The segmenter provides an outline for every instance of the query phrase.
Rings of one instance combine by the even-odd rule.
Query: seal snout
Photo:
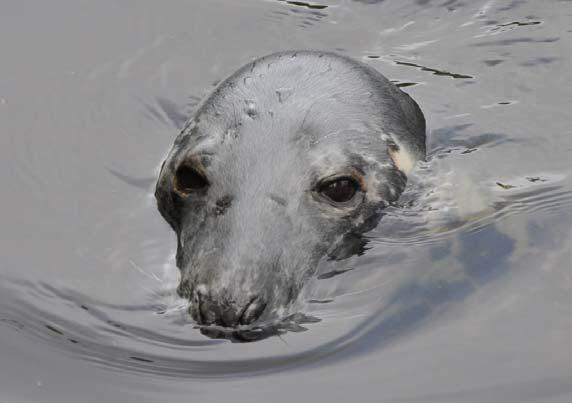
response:
[[[201,325],[216,325],[226,327],[235,327],[241,325],[250,325],[260,318],[265,309],[267,304],[263,298],[255,295],[246,300],[241,303],[228,299],[224,295],[229,293],[222,292],[216,295],[211,294],[202,289],[193,293],[192,303],[190,310],[191,315],[196,322]]]

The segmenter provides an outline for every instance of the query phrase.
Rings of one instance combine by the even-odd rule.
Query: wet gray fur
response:
[[[199,323],[235,326],[279,317],[296,298],[322,258],[341,259],[356,252],[355,239],[377,225],[384,207],[395,202],[405,187],[406,177],[394,164],[389,153],[400,145],[405,147],[414,160],[424,159],[425,153],[425,120],[417,104],[381,74],[365,64],[337,54],[313,51],[288,51],[262,57],[244,66],[219,84],[199,106],[176,140],[162,167],[156,190],[159,211],[178,235],[177,264],[181,272],[179,295],[192,300],[190,312]],[[316,189],[325,178],[352,174],[362,178],[363,187],[353,199],[340,205],[327,200]],[[174,177],[181,164],[188,164],[203,172],[209,183],[208,189],[184,196],[174,190]]]

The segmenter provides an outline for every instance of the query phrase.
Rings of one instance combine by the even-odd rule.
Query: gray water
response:
[[[157,1],[0,0],[0,402],[296,402],[572,402],[572,183],[570,109],[572,98],[572,1],[557,0],[383,0],[300,2],[263,0]],[[400,205],[392,208],[370,235],[367,253],[339,262],[324,262],[301,298],[301,312],[318,319],[282,335],[247,344],[207,338],[196,329],[175,293],[178,272],[174,265],[175,236],[157,212],[152,194],[159,165],[194,106],[218,81],[252,58],[283,49],[328,49],[359,59],[381,71],[416,99],[427,116],[430,154],[411,179]]]

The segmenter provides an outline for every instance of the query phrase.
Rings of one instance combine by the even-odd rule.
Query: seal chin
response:
[[[235,328],[229,327],[225,327],[214,325],[202,325],[198,327],[202,335],[215,339],[224,339],[236,343],[241,343],[259,341],[269,337],[282,335],[288,332],[302,332],[308,329],[303,325],[320,322],[319,318],[299,313],[295,313],[279,320],[269,321],[263,323],[246,326],[240,326]]]

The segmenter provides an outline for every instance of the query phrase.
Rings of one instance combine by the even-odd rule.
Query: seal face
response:
[[[155,193],[159,211],[177,234],[177,265],[181,272],[180,295],[191,300],[190,314],[199,324],[232,327],[251,324],[279,317],[296,298],[302,286],[314,272],[320,258],[342,259],[354,253],[359,235],[375,227],[384,208],[397,200],[405,186],[407,173],[416,161],[425,157],[425,120],[417,104],[377,71],[359,62],[337,54],[311,51],[288,51],[265,56],[247,64],[218,85],[202,103],[177,138],[161,169]]]

